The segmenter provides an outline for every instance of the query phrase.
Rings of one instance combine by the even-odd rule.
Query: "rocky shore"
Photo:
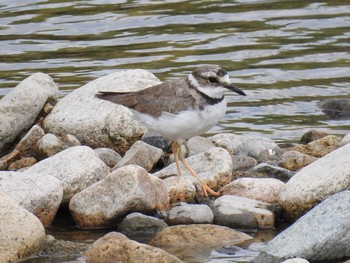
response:
[[[127,70],[100,77],[60,99],[59,89],[50,76],[38,72],[24,80],[0,101],[0,262],[13,262],[38,255],[52,256],[58,253],[79,253],[86,262],[186,262],[186,257],[195,254],[207,255],[203,262],[228,262],[210,258],[211,250],[248,243],[251,238],[248,231],[273,228],[281,221],[286,221],[291,225],[265,245],[258,248],[254,262],[345,262],[350,256],[350,134],[340,137],[313,130],[303,135],[299,143],[279,145],[267,137],[253,137],[224,133],[207,138],[198,136],[191,139],[183,147],[188,163],[211,188],[222,193],[218,198],[203,198],[199,183],[183,169],[184,176],[178,176],[170,149],[170,142],[151,132],[135,120],[128,108],[95,98],[94,94],[101,90],[137,90],[160,82],[152,73],[142,70]],[[58,210],[70,213],[79,228],[93,229],[104,227],[115,229],[92,244],[66,242],[45,234],[45,228],[51,225],[56,216]],[[126,237],[135,233],[141,233],[154,236],[147,245]]]

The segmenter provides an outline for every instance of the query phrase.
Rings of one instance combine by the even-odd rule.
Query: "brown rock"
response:
[[[38,125],[34,125],[20,141],[16,146],[15,149],[16,149],[20,152],[21,156],[37,156],[37,151],[38,151],[37,147],[37,143],[45,134],[44,130]]]
[[[135,241],[129,239],[124,235],[120,233],[115,232],[111,232],[94,242],[91,246],[85,253],[86,262],[93,263],[127,262],[138,263],[178,263],[182,262],[182,261],[162,249],[139,243]]]
[[[29,167],[37,163],[37,160],[33,157],[24,157],[20,159],[15,161],[8,166],[8,170],[13,171],[14,171],[18,170],[22,168]]]
[[[329,153],[338,148],[341,140],[341,138],[337,136],[331,135],[329,135],[319,139],[311,142],[305,145],[299,145],[293,148],[292,150],[316,157],[322,157]]]
[[[11,162],[15,162],[14,161],[19,159],[20,158],[20,154],[19,150],[15,149],[13,151],[6,155],[0,158],[0,170],[4,170],[8,167]]]
[[[196,193],[196,189],[194,185],[191,180],[187,177],[183,176],[173,176],[167,178],[163,180],[167,189],[169,197],[170,197],[170,203],[181,202],[190,202],[194,201],[194,198]]]
[[[300,141],[301,144],[307,144],[313,141],[318,140],[329,135],[329,134],[324,131],[318,130],[311,130],[307,132],[302,136],[302,137]]]
[[[209,254],[212,249],[229,245],[233,245],[241,243],[244,241],[251,239],[251,237],[244,233],[227,227],[207,224],[195,224],[191,225],[180,225],[168,227],[158,232],[154,238],[149,243],[149,244],[163,249],[180,258],[185,258],[190,262],[189,258],[196,259],[191,261],[199,262],[197,257],[201,255]],[[200,262],[204,261],[203,257]]]
[[[317,160],[317,158],[297,151],[287,151],[282,155],[281,159],[278,164],[280,167],[293,171],[299,170],[299,169],[304,167]]]

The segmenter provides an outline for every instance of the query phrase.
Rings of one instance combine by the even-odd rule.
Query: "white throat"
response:
[[[209,97],[214,98],[222,98],[226,90],[226,88],[222,87],[215,87],[208,85],[204,86],[200,86],[200,85],[196,79],[191,73],[188,77],[189,82],[196,88],[201,92],[205,94]]]

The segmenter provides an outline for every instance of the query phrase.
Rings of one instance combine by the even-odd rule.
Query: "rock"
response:
[[[45,230],[39,219],[15,202],[9,195],[2,191],[0,191],[0,244],[0,248],[1,262],[12,262],[20,260],[33,255],[38,251],[45,238]]]
[[[114,169],[116,169],[123,166],[133,164],[138,165],[142,167],[148,172],[157,164],[164,152],[160,149],[147,144],[147,143],[140,141],[136,141],[126,153],[122,160],[118,162],[118,163]]]
[[[291,258],[293,259],[288,259],[282,262],[283,263],[308,263],[310,262],[306,260],[301,258]]]
[[[285,187],[285,183],[277,179],[271,178],[240,178],[235,180],[229,184],[224,186],[220,191],[223,195],[235,195],[273,204],[277,204],[279,200],[279,194]]]
[[[20,159],[13,162],[8,166],[8,170],[13,171],[19,170],[23,168],[29,167],[37,163],[37,160],[33,157],[24,157]]]
[[[15,149],[13,151],[8,154],[5,155],[0,158],[0,170],[4,170],[8,167],[10,163],[15,161],[19,159],[20,158],[20,154],[19,150]]]
[[[52,176],[47,175],[47,176],[35,174],[27,174],[19,172],[10,172],[4,171],[0,173],[0,189],[7,192],[13,199],[30,212],[38,217],[44,226],[50,226],[60,205],[63,194],[63,190],[58,179]]]
[[[31,127],[43,107],[48,100],[56,100],[58,96],[58,88],[50,76],[42,73],[35,73],[21,82],[9,93],[0,100],[0,153],[6,149],[15,139],[21,132]]]
[[[186,144],[188,151],[188,156],[192,156],[206,151],[210,148],[212,148],[216,146],[208,139],[200,136],[196,136],[191,138],[186,142]]]
[[[79,140],[73,135],[69,134],[64,134],[60,136],[60,138],[64,144],[65,144],[66,148],[76,146],[80,146],[81,144]]]
[[[214,190],[217,190],[224,185],[228,184],[231,180],[232,176],[232,160],[230,154],[224,149],[215,147],[209,149],[205,152],[190,157],[186,159],[188,163],[192,168],[208,185],[208,186]],[[174,163],[152,175],[162,178],[166,178],[175,174],[177,174],[176,164]],[[184,175],[189,177],[194,182],[199,185],[199,182],[194,177],[190,175],[186,168],[180,163],[180,167],[182,170]]]
[[[133,234],[137,233],[139,235],[153,235],[157,232],[168,226],[164,221],[158,218],[142,214],[142,213],[135,212],[126,216],[123,220],[118,226],[118,230],[124,233]]]
[[[20,141],[16,146],[15,148],[19,151],[21,156],[31,156],[36,157],[38,154],[37,144],[38,142],[45,134],[44,130],[38,125],[34,125]]]
[[[305,145],[299,145],[293,148],[294,151],[296,151],[309,155],[316,157],[322,157],[338,148],[340,145],[341,138],[337,136],[332,135],[328,135],[328,136],[322,138],[318,140],[313,141]]]
[[[50,257],[54,262],[55,257],[58,257],[60,262],[62,262],[62,257],[70,257],[73,255],[79,256],[81,257],[83,252],[84,252],[88,249],[89,245],[90,244],[69,241],[63,240],[59,240],[54,237],[50,235],[46,235],[43,245],[41,246],[39,251],[37,254],[42,257],[44,256],[46,257]]]
[[[280,203],[284,210],[284,215],[287,220],[295,220],[314,206],[333,194],[350,188],[350,164],[348,156],[350,155],[350,143],[340,148],[323,157],[302,169],[291,178],[286,184],[285,190],[280,193]]]
[[[111,168],[115,166],[122,158],[117,152],[111,149],[107,148],[98,148],[94,150],[95,152],[98,156],[105,164]]]
[[[297,151],[287,151],[282,155],[281,159],[278,164],[280,166],[288,170],[294,171],[299,170],[299,169],[304,167],[317,160],[317,158],[306,154],[301,153]]]
[[[239,244],[252,238],[248,235],[239,231],[231,229],[226,227],[208,224],[194,224],[192,225],[180,225],[168,227],[158,232],[151,240],[149,244],[163,249],[174,255],[178,256],[181,260],[182,257],[187,262],[204,262],[212,250],[213,249],[230,245]]]
[[[337,98],[333,99],[327,99],[323,101],[320,102],[320,107],[325,114],[329,117],[333,119],[346,118],[350,117],[350,99],[346,98],[338,99],[340,98]]]
[[[279,234],[267,244],[263,251],[254,262],[278,262],[293,257],[300,257],[312,261],[318,261],[333,262],[333,260],[345,258],[350,256],[350,216],[350,191],[343,191],[328,198],[314,208],[288,228]]]
[[[220,225],[227,226],[232,228],[249,229],[253,229],[257,227],[264,228],[274,228],[274,214],[269,209],[270,204],[242,197],[230,195],[225,195],[218,198],[214,201],[213,209],[214,217],[214,223]]]
[[[51,133],[58,134],[71,134],[77,137],[82,144],[95,148],[105,147],[113,149],[122,154],[126,152],[134,142],[142,136],[146,129],[133,118],[130,110],[120,105],[96,98],[95,95],[98,91],[134,91],[139,90],[151,85],[159,84],[161,82],[151,73],[144,70],[136,69],[138,70],[128,70],[116,72],[97,79],[75,90],[60,100],[49,115],[44,119],[44,129]]]
[[[318,140],[329,135],[327,132],[320,130],[311,130],[303,134],[303,135],[300,140],[300,143],[305,145],[313,141]]]
[[[193,202],[195,197],[196,191],[196,189],[192,181],[189,177],[185,176],[170,176],[172,177],[165,178],[163,181],[167,189],[169,197],[170,197],[170,203],[183,202]]]
[[[107,176],[109,172],[109,168],[101,161],[92,149],[86,146],[75,146],[67,149],[51,157],[41,161],[26,170],[25,173],[30,174],[38,174],[51,175],[59,179],[64,191],[62,204],[67,206],[72,196],[93,184],[94,183],[99,181]]]
[[[167,208],[169,204],[169,198],[164,183],[159,179],[149,174],[141,167],[134,165],[129,165],[120,168],[112,172],[104,179],[75,195],[70,201],[69,208],[75,220],[79,226],[83,228],[112,226],[122,217],[131,212],[139,212],[148,213]]]
[[[249,156],[255,158],[259,162],[270,162],[275,161],[279,154],[280,154],[281,150],[275,142],[268,138],[264,137],[250,137],[239,135],[231,134],[227,134],[223,133],[214,136],[210,138],[214,145],[227,149],[231,154],[238,155],[242,155]]]
[[[148,263],[158,262],[167,263],[181,263],[182,261],[172,255],[161,249],[157,248],[147,245],[136,242],[129,239],[121,233],[114,232],[110,232],[104,236],[93,243],[90,247],[85,253],[85,258],[87,262],[97,262],[101,263],[118,262]]]
[[[170,225],[189,224],[209,224],[213,223],[214,216],[212,210],[207,205],[201,204],[188,204],[184,203],[174,207],[169,210],[166,215],[165,222]]]
[[[50,157],[65,149],[65,145],[62,140],[55,135],[51,133],[47,133],[38,141],[37,146],[42,156],[46,157]]]
[[[252,157],[243,155],[232,155],[233,171],[244,171],[248,170],[252,168],[256,165],[258,164],[257,160]]]
[[[249,177],[264,178],[274,178],[278,179],[282,181],[288,181],[294,174],[294,173],[286,169],[276,166],[271,165],[266,163],[260,163],[254,167],[249,171],[248,170]]]
[[[146,143],[157,148],[161,149],[166,152],[169,150],[172,143],[173,142],[163,137],[158,133],[153,131],[148,131],[142,136],[141,140]]]
[[[340,143],[340,146],[343,146],[350,143],[350,133],[346,135],[342,138],[342,139]]]

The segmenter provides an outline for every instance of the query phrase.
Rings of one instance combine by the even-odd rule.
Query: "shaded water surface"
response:
[[[117,70],[139,68],[150,70],[162,80],[166,80],[186,75],[197,65],[206,63],[219,64],[230,73],[232,81],[246,91],[247,97],[229,95],[229,111],[223,121],[209,132],[230,131],[241,134],[258,134],[268,136],[277,141],[293,141],[299,139],[304,132],[312,128],[322,128],[334,134],[345,134],[349,132],[350,121],[346,119],[328,119],[319,108],[317,103],[328,98],[350,98],[350,2],[337,0],[319,1],[270,0],[198,1],[170,0],[166,1],[70,0],[0,0],[0,96],[5,95],[20,81],[31,74],[40,71],[51,75],[62,91],[62,96],[96,78]],[[100,233],[73,232],[66,227],[49,230],[62,238],[79,239],[79,235],[83,233],[83,240],[94,240]]]

